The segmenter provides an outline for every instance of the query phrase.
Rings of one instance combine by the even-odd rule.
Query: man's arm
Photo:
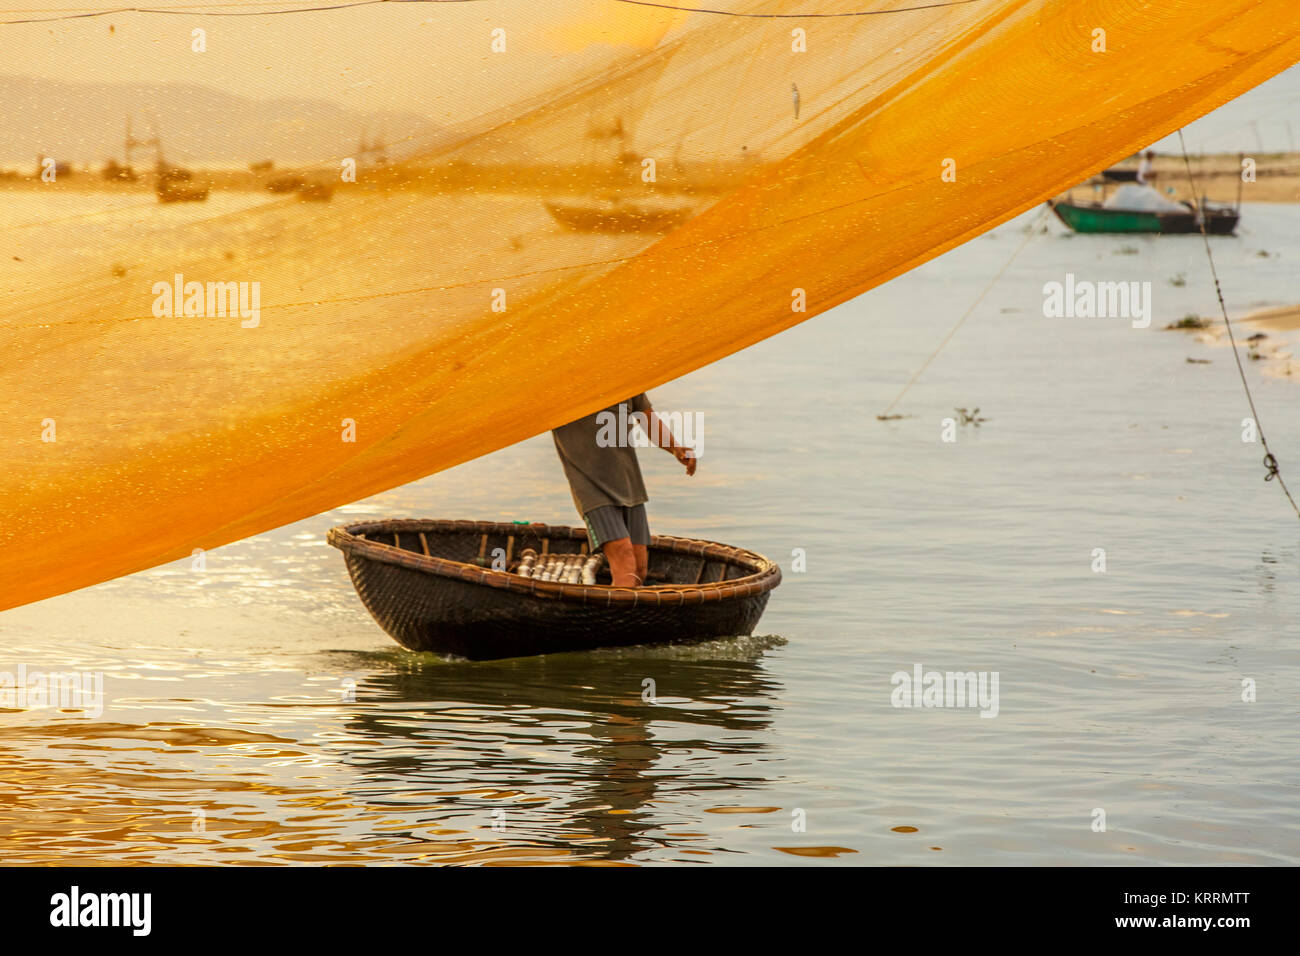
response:
[[[694,450],[689,446],[679,443],[668,425],[659,418],[651,406],[647,397],[642,411],[646,416],[649,428],[649,437],[652,443],[670,452],[685,467],[688,476],[692,476],[696,471],[697,461]]]

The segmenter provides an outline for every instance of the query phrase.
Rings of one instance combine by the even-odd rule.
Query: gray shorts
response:
[[[641,504],[630,507],[622,507],[611,505],[597,507],[586,513],[584,517],[593,553],[599,550],[604,543],[622,538],[631,538],[631,544],[648,546],[651,541],[645,504]]]

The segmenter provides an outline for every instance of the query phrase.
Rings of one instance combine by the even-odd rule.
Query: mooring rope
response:
[[[987,294],[1000,279],[1023,250],[1037,230],[1039,225],[1050,210],[1049,206],[1044,208],[1040,214],[1028,228],[1024,238],[999,270],[990,280],[929,356],[884,411],[877,415],[877,420],[888,420],[891,411],[895,408],[910,389],[984,299]]]
[[[1285,483],[1276,458],[1269,447],[1253,398],[1235,340],[1214,261],[1206,227],[1203,204],[1199,198],[1181,127],[1177,132],[1193,201],[1197,204],[1197,217],[1216,293],[1236,364],[1259,440],[1265,451],[1263,462],[1266,469],[1265,482],[1276,478],[1296,514],[1300,519],[1300,509]]]

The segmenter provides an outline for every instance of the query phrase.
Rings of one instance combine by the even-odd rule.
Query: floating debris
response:
[[[814,857],[836,857],[842,854],[859,852],[857,850],[836,846],[820,846],[816,847],[773,847],[777,851],[797,856]]]
[[[723,814],[762,813],[770,813],[779,811],[782,808],[771,806],[717,806],[719,807],[705,808],[705,812]]]

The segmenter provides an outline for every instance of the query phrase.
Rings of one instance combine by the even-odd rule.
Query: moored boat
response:
[[[1102,170],[1099,176],[1102,181],[1109,182],[1132,183],[1141,182],[1138,167],[1131,168],[1112,167]],[[1148,170],[1142,175],[1147,182],[1158,178],[1158,173]]]
[[[298,189],[298,196],[301,200],[312,201],[329,201],[333,194],[333,188],[330,184],[317,180],[307,180]]]
[[[207,199],[210,190],[207,186],[194,184],[192,174],[187,170],[172,166],[168,166],[160,163],[156,178],[156,192],[160,202],[180,202],[203,201]]]
[[[668,232],[682,223],[690,216],[693,210],[688,207],[655,207],[621,203],[613,203],[594,205],[572,205],[544,202],[545,206],[555,220],[567,228],[575,231],[620,233],[639,232]]]
[[[1066,201],[1053,201],[1048,203],[1059,219],[1073,231],[1083,233],[1151,233],[1174,234],[1200,233],[1201,229],[1198,210],[1190,205],[1182,211],[1155,211],[1109,208],[1100,203],[1074,203]],[[1213,235],[1229,235],[1234,233],[1239,220],[1239,213],[1232,207],[1202,204],[1206,232]]]
[[[588,547],[586,530],[564,526],[469,521],[392,519],[335,527],[328,532],[327,542],[343,551],[350,576],[365,606],[384,630],[405,648],[475,659],[490,659],[651,643],[686,643],[751,634],[782,575],[778,566],[759,554],[710,541],[655,535],[649,549],[649,581],[640,588],[612,587],[606,574],[595,585],[543,580],[512,573],[525,549],[545,554],[583,555]]]

